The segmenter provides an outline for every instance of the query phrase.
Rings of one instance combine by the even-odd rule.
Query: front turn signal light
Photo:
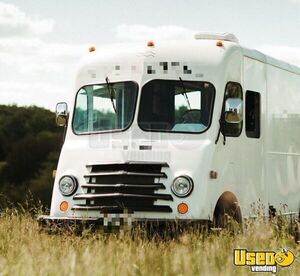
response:
[[[182,202],[183,203],[180,203],[177,207],[178,213],[182,214],[186,214],[188,211],[188,206],[187,204]]]
[[[67,211],[69,206],[68,207],[68,202],[67,201],[63,201],[62,203],[61,201],[60,208],[61,213],[62,212],[66,212]]]

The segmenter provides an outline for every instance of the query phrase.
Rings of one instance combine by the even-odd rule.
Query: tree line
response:
[[[50,206],[53,182],[52,171],[56,168],[61,147],[62,146],[63,132],[62,128],[57,127],[55,123],[55,114],[48,110],[36,106],[24,107],[19,107],[15,105],[8,106],[0,105],[0,207],[4,207],[8,204],[24,203],[29,193],[34,199],[38,199],[46,206]]]

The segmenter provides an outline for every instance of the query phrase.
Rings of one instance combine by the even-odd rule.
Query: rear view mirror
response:
[[[56,124],[59,126],[66,126],[67,124],[68,112],[67,103],[63,102],[61,102],[56,105]]]
[[[242,100],[239,98],[228,98],[225,103],[225,121],[228,123],[240,123],[243,119],[242,104]]]

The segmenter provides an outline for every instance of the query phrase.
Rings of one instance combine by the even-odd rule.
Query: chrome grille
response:
[[[72,207],[73,210],[98,210],[102,213],[118,213],[139,211],[156,212],[173,212],[169,204],[159,205],[154,204],[158,199],[166,202],[174,200],[170,194],[161,193],[161,191],[166,189],[165,185],[159,181],[162,179],[166,179],[167,175],[162,170],[163,167],[168,167],[168,163],[152,162],[126,162],[124,163],[114,163],[87,165],[88,173],[84,176],[86,183],[81,185],[87,192],[78,194],[73,197],[74,200],[85,200],[86,204],[78,204]]]

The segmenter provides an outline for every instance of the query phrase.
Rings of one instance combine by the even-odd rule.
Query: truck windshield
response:
[[[77,134],[106,131],[123,130],[129,127],[133,119],[138,88],[138,85],[134,82],[125,82],[111,83],[107,81],[106,83],[102,84],[84,86],[78,91],[75,105],[73,121],[73,131]]]
[[[178,80],[153,80],[144,85],[141,94],[140,110],[138,120],[139,125],[143,130],[150,131],[175,132],[200,133],[208,129],[211,121],[215,90],[214,86],[208,82],[192,81],[185,81],[180,79]]]

